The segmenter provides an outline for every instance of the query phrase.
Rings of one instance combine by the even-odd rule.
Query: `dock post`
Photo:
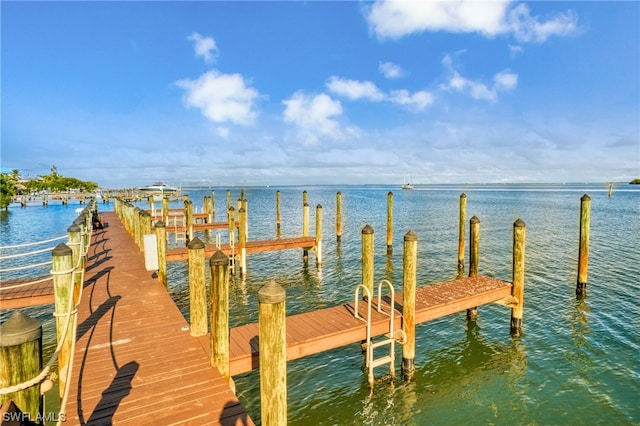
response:
[[[81,257],[81,250],[82,242],[81,229],[78,225],[74,223],[67,229],[68,237],[68,241],[67,245],[72,249],[72,264],[75,266],[81,265],[82,260]],[[82,274],[75,274],[74,277],[73,290],[74,294],[73,303],[77,305],[82,285]]]
[[[187,199],[184,203],[185,215],[185,225],[187,234],[186,239],[187,242],[194,238],[193,231],[193,202]]]
[[[0,389],[21,384],[35,377],[40,373],[42,366],[42,326],[40,322],[19,311],[15,311],[10,318],[0,325]],[[21,412],[25,414],[27,418],[34,421],[42,418],[43,410],[43,398],[40,393],[40,386],[36,384],[23,390],[0,395],[0,403],[12,400]]]
[[[231,191],[228,189],[226,192],[227,212],[231,206]]]
[[[459,235],[458,254],[458,258],[457,269],[460,276],[464,273],[464,262],[465,240],[465,233],[466,211],[466,205],[467,197],[465,193],[460,194],[459,209]]]
[[[52,269],[54,292],[54,297],[57,337],[58,343],[62,341],[61,349],[58,355],[59,389],[60,398],[63,396],[66,385],[68,365],[71,354],[71,348],[73,339],[74,319],[75,316],[73,302],[73,272],[72,249],[60,242],[52,251]],[[71,316],[68,321],[67,316]]]
[[[585,193],[581,198],[580,221],[580,229],[578,273],[576,291],[576,295],[580,298],[586,296],[587,288],[586,289],[588,270],[589,246],[590,211],[591,198]]]
[[[368,223],[362,230],[362,282],[367,288],[370,294],[374,295],[374,230]]]
[[[209,260],[211,280],[210,293],[210,361],[212,367],[217,367],[222,375],[226,378],[235,394],[235,386],[230,374],[230,370],[229,359],[230,355],[229,328],[229,292],[228,288],[229,282],[229,258],[221,250],[217,250]]]
[[[141,230],[140,215],[141,210],[139,207],[135,207],[133,211],[133,232],[134,240],[140,250],[142,250],[141,233],[140,228]]]
[[[248,201],[245,197],[242,200],[242,207],[244,208],[245,212],[244,225],[245,241],[249,241],[249,220]]]
[[[410,230],[405,234],[404,239],[403,274],[403,292],[402,325],[406,338],[402,352],[402,370],[403,378],[410,380],[413,378],[415,370],[416,336],[415,330],[416,324],[416,306],[415,308],[416,296],[417,266],[417,243],[418,239],[416,234]]]
[[[336,195],[336,237],[337,241],[341,241],[342,229],[342,196],[341,192],[337,192]]]
[[[149,212],[151,216],[155,216],[155,208],[154,197],[153,195],[149,195],[148,198],[149,208]]]
[[[215,190],[211,190],[211,205],[210,203],[211,210],[210,219],[210,223],[214,223],[215,221],[215,208],[216,210],[215,203]]]
[[[244,208],[240,206],[238,213],[239,218],[238,235],[238,239],[240,250],[240,277],[243,278],[246,276],[247,261],[246,250],[246,212]]]
[[[393,192],[389,191],[387,195],[387,254],[392,254],[393,250]]]
[[[169,198],[165,196],[162,200],[162,215],[163,215],[162,219],[165,223],[166,226],[168,224],[169,216]]]
[[[315,240],[316,264],[319,268],[322,264],[322,207],[319,203],[316,207],[316,221]]]
[[[260,289],[258,293],[259,309],[259,358],[261,420],[264,426],[279,426],[287,424],[287,376],[286,353],[286,294],[284,289],[273,280]]]
[[[479,251],[480,220],[474,215],[470,220],[470,232],[469,263],[469,277],[474,277],[478,275]],[[467,319],[473,321],[477,320],[477,307],[474,307],[467,310]]]
[[[190,313],[190,328],[192,336],[199,336],[204,335],[208,332],[207,315],[207,303],[204,260],[205,256],[205,245],[197,236],[191,240],[187,246],[188,252],[189,299]]]
[[[279,238],[281,235],[281,209],[280,211],[281,205],[281,195],[280,190],[277,190],[276,193],[276,236]]]
[[[168,291],[167,268],[166,253],[167,249],[166,224],[160,220],[155,223],[155,230],[157,242],[158,262],[158,278]]]
[[[302,197],[303,205],[308,203],[308,194],[306,190],[304,190],[302,194]]]
[[[303,237],[308,237],[309,235],[309,205],[306,201],[303,206],[303,227],[302,234],[303,232]],[[308,249],[304,248],[306,249],[303,249],[303,260],[306,262],[308,259]],[[303,195],[306,195],[306,191],[304,191]]]
[[[525,222],[518,218],[514,223],[513,227],[513,265],[512,288],[512,295],[517,301],[517,305],[513,306],[511,310],[511,317],[510,334],[513,336],[520,336],[522,332],[522,326],[524,294],[525,249],[526,227]]]

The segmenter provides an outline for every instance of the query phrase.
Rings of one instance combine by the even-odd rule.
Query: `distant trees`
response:
[[[63,176],[59,174],[55,165],[52,165],[49,175],[41,175],[36,178],[27,180],[21,180],[19,170],[14,169],[9,173],[0,173],[0,209],[6,209],[15,195],[35,193],[44,191],[51,192],[64,192],[72,190],[76,190],[84,192],[92,192],[99,188],[96,183],[88,181],[83,181],[76,178]]]

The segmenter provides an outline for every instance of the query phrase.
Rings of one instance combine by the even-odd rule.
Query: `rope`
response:
[[[12,271],[22,270],[32,268],[43,266],[45,266],[52,263],[52,261],[46,261],[46,262],[21,266],[14,267],[10,268],[6,268],[0,269],[0,273]]]
[[[0,291],[23,287],[51,280],[53,278],[48,276],[41,279],[29,282],[14,285],[10,286],[0,286]]]
[[[52,239],[35,242],[21,244],[10,246],[0,246],[0,250],[18,248],[30,246],[35,245],[43,244],[55,241],[66,238],[67,234],[62,236],[53,238]]]
[[[0,256],[0,260],[2,260],[14,258],[27,256],[41,253],[53,250],[50,246],[46,248],[30,252],[18,253],[10,255],[4,255]]]

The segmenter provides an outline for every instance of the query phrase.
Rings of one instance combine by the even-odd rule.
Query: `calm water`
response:
[[[361,276],[360,252],[361,230],[367,223],[375,229],[375,279],[388,278],[401,290],[403,234],[412,229],[418,236],[418,282],[421,286],[456,278],[459,194],[467,193],[467,220],[475,214],[480,220],[480,273],[511,281],[512,223],[520,217],[527,225],[524,319],[524,335],[517,340],[509,336],[510,309],[496,305],[481,306],[477,323],[468,323],[464,312],[417,326],[416,379],[409,383],[384,377],[386,367],[378,368],[374,393],[369,391],[359,343],[288,363],[288,416],[290,424],[360,425],[489,424],[640,424],[640,330],[638,305],[640,297],[640,187],[620,184],[609,199],[606,185],[542,185],[430,186],[404,191],[396,187],[319,187],[247,188],[244,193],[249,203],[249,239],[265,239],[275,237],[275,191],[280,188],[283,237],[302,234],[302,190],[308,190],[311,235],[315,229],[315,205],[323,205],[323,268],[317,269],[313,252],[305,265],[299,250],[250,255],[247,279],[231,282],[231,324],[236,325],[257,321],[257,292],[264,283],[274,279],[286,289],[288,315],[349,302]],[[62,235],[75,217],[75,206],[21,209],[13,206],[0,222],[1,246]],[[575,296],[580,198],[585,192],[591,196],[590,258],[587,298],[578,301]],[[238,395],[255,422],[260,423],[259,375],[254,372],[235,377]],[[188,317],[186,263],[170,263],[170,291],[184,314]],[[394,191],[394,254],[386,255],[386,204],[388,191]],[[335,239],[335,192],[343,193],[343,235],[340,244]],[[215,188],[218,221],[226,204],[226,188]],[[55,336],[49,311],[38,307],[27,312],[40,317]],[[196,207],[201,205],[211,190],[186,191]],[[401,351],[398,347],[396,370],[400,368]],[[232,189],[233,205],[241,192]],[[213,242],[215,236],[198,235]],[[113,207],[99,204],[101,211]]]

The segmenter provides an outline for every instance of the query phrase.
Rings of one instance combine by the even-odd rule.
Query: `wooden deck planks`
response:
[[[68,424],[169,424],[192,425],[211,424],[238,425],[253,424],[236,397],[218,371],[209,365],[209,358],[196,339],[183,329],[187,324],[177,307],[160,282],[144,269],[143,255],[113,213],[103,213],[103,219],[110,226],[95,234],[89,256],[98,266],[88,265],[81,305],[79,309],[79,324],[69,403],[67,409]]]

